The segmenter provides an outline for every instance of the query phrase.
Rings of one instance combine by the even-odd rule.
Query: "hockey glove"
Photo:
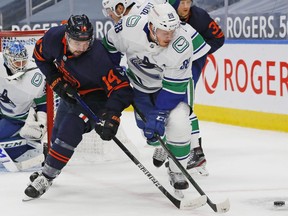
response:
[[[165,132],[165,126],[167,119],[168,115],[168,111],[160,110],[155,110],[148,113],[145,125],[144,132],[144,136],[149,140],[154,141],[155,138],[155,134],[158,134],[159,136],[163,136]]]
[[[96,132],[100,135],[101,139],[106,140],[111,140],[116,134],[120,123],[120,119],[121,113],[116,112],[112,111],[102,111],[99,117],[101,119],[101,123],[100,124],[96,124],[95,128]]]
[[[73,97],[74,94],[77,94],[77,92],[76,88],[72,87],[72,85],[68,82],[64,80],[62,76],[57,74],[58,75],[55,75],[49,79],[47,77],[47,81],[50,85],[54,92],[56,92],[57,95],[67,102],[72,104],[76,104],[78,102]]]
[[[31,107],[27,118],[25,122],[25,125],[21,128],[19,133],[21,137],[22,137],[28,140],[41,140],[45,134],[47,130],[47,115],[45,112],[39,111],[36,113],[34,109]]]

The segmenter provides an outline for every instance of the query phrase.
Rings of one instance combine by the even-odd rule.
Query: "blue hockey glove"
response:
[[[165,126],[168,115],[168,111],[160,110],[155,110],[148,113],[145,125],[144,132],[144,136],[148,139],[153,140],[155,134],[158,134],[159,136],[163,136],[165,132]]]

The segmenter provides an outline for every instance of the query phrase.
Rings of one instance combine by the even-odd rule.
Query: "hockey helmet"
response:
[[[19,73],[17,77],[18,77],[25,73],[28,63],[28,53],[26,47],[18,40],[14,40],[16,41],[9,41],[8,44],[4,44],[3,57],[5,65],[8,67],[13,75],[17,73]],[[17,78],[14,76],[13,76],[13,77]]]
[[[180,21],[179,16],[178,16],[176,11],[175,10],[170,4],[166,3],[162,4],[160,4],[154,5],[154,6],[150,11],[148,15],[148,22],[153,24],[153,26],[154,30],[159,29],[166,31],[171,31],[175,30],[179,27]]]
[[[130,5],[134,3],[134,1],[130,0],[102,0],[103,12],[103,13],[105,17],[109,17],[109,13],[110,11],[114,13],[117,17],[122,17],[126,11],[126,10]],[[124,8],[124,10],[122,14],[117,14],[116,12],[116,8],[118,4],[122,4]]]
[[[83,14],[84,15],[71,15],[67,23],[66,27],[66,31],[70,39],[71,38],[77,41],[87,41],[93,39],[93,27],[87,16]]]

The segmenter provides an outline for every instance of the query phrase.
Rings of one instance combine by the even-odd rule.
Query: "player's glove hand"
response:
[[[168,115],[168,111],[160,110],[154,110],[150,112],[149,112],[147,116],[144,131],[144,135],[147,139],[151,139],[155,138],[155,134],[158,134],[159,136],[163,136],[165,132],[165,126],[167,119]]]
[[[38,111],[37,114],[33,107],[30,107],[30,109],[26,120],[24,125],[20,130],[19,132],[20,136],[28,140],[41,140],[45,134],[47,130],[47,116],[46,112]]]
[[[116,134],[120,123],[120,119],[121,113],[120,113],[113,111],[109,111],[105,110],[105,111],[100,112],[100,114],[98,115],[101,121],[101,123],[100,124],[96,124],[95,128],[96,132],[100,135],[101,139],[106,140],[111,140]]]
[[[63,78],[61,75],[55,75],[48,79],[47,77],[47,81],[50,85],[53,90],[54,91],[55,91],[57,95],[67,102],[72,104],[76,104],[77,102],[75,98],[72,96],[75,94],[77,94],[77,90],[71,84],[65,80]]]

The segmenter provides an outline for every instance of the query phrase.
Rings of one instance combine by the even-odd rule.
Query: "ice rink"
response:
[[[67,165],[46,194],[39,199],[28,202],[22,202],[23,192],[26,186],[31,171],[16,173],[6,173],[0,165],[0,194],[0,208],[1,216],[7,215],[12,216],[74,216],[78,215],[89,216],[176,216],[211,216],[217,214],[207,205],[194,210],[178,210],[128,158],[119,150],[119,160],[82,164],[72,160],[71,164]],[[223,215],[230,216],[288,216],[288,133],[275,132],[237,127],[208,122],[200,122],[204,150],[206,154],[207,165],[210,175],[206,177],[195,175],[191,175],[202,189],[215,204],[230,198],[231,210]],[[131,112],[125,112],[122,118],[122,123],[128,136],[139,150],[139,160],[167,190],[173,193],[164,167],[158,168],[153,167],[152,160],[153,149],[145,146],[145,142],[136,126]],[[198,193],[191,184],[186,197],[198,197]],[[286,206],[277,208],[272,205],[275,200],[286,200]]]

